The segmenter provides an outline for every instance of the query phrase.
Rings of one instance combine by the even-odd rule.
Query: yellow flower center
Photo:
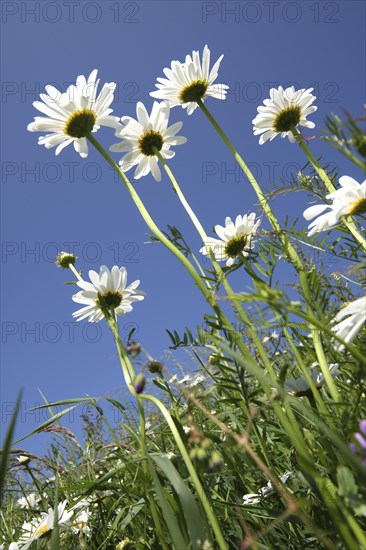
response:
[[[234,237],[227,242],[225,246],[225,253],[228,257],[232,258],[236,258],[245,248],[248,242],[248,236],[246,235],[240,235]]]
[[[296,127],[299,123],[301,118],[301,108],[297,105],[293,105],[285,108],[280,111],[277,115],[273,123],[273,129],[277,132],[285,132],[290,131],[292,126]]]
[[[64,133],[69,136],[76,138],[80,138],[84,137],[92,131],[97,117],[95,112],[93,110],[85,108],[86,109],[81,109],[72,113],[66,122],[64,129]]]
[[[355,201],[353,202],[350,209],[349,213],[350,215],[359,214],[365,214],[366,212],[366,198],[362,198]]]
[[[40,537],[44,534],[49,531],[47,524],[41,526],[35,531],[34,536]]]
[[[162,136],[160,133],[153,130],[149,130],[140,137],[138,142],[138,146],[142,154],[146,156],[155,156],[154,147],[159,151],[160,151],[163,145],[164,141]]]
[[[179,99],[181,103],[196,102],[204,97],[208,87],[208,82],[204,80],[199,80],[192,82],[184,88],[181,91],[179,95]]]
[[[82,530],[86,527],[87,523],[86,521],[79,521],[77,522],[72,524],[73,527],[81,531]]]
[[[114,291],[109,291],[104,294],[102,294],[98,293],[98,304],[102,310],[102,311],[105,309],[110,310],[111,308],[115,309],[116,308],[121,304],[122,300],[122,295],[120,292]]]

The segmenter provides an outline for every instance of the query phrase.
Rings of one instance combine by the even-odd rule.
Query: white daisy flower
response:
[[[19,465],[25,465],[29,463],[31,459],[29,456],[25,455],[18,455],[20,456],[16,457],[17,461],[18,461]]]
[[[175,153],[169,147],[182,144],[187,141],[185,137],[175,135],[181,130],[183,123],[178,122],[168,127],[170,109],[168,104],[163,102],[162,103],[154,102],[150,116],[142,102],[138,102],[136,106],[137,121],[131,117],[126,116],[121,119],[124,125],[120,131],[116,132],[116,136],[122,138],[122,141],[111,146],[110,150],[116,152],[128,152],[119,162],[122,171],[126,172],[132,167],[137,165],[134,175],[135,180],[145,176],[151,172],[156,181],[161,181],[161,173],[158,164],[158,158],[155,153],[154,148],[156,148],[164,159],[170,159],[174,157]]]
[[[105,311],[113,309],[117,315],[122,316],[126,313],[132,311],[132,303],[136,301],[140,301],[144,299],[141,291],[135,291],[141,282],[137,280],[127,286],[127,268],[114,266],[111,271],[106,266],[102,265],[99,274],[91,269],[89,272],[89,277],[92,283],[85,281],[78,281],[77,285],[83,289],[71,298],[78,303],[87,305],[72,314],[79,321],[89,316],[88,322],[97,322],[105,317]]]
[[[310,386],[305,376],[303,375],[299,378],[286,380],[284,385],[285,389],[296,396],[301,396],[310,390]],[[320,388],[324,385],[325,381],[324,377],[317,367],[320,365],[316,362],[311,365],[310,369],[307,369],[316,387]],[[340,364],[336,363],[334,364],[329,364],[329,372],[333,378],[340,374],[338,368]]]
[[[74,518],[70,521],[71,529],[74,534],[79,533],[83,533],[89,537],[91,533],[91,529],[89,525],[89,521],[90,513],[88,508],[78,511]]]
[[[347,343],[352,343],[361,329],[366,320],[366,295],[350,303],[339,311],[334,320],[337,324],[333,329],[337,336],[344,340]],[[334,348],[338,351],[342,351],[344,349],[344,345],[338,342],[337,342]]]
[[[243,256],[247,256],[249,252],[253,247],[252,243],[252,239],[255,234],[260,224],[260,220],[255,221],[255,213],[242,216],[238,214],[234,224],[230,217],[226,217],[225,222],[225,227],[218,225],[215,226],[215,232],[221,239],[209,238],[207,239],[204,247],[199,250],[203,255],[209,255],[208,247],[212,250],[217,261],[226,261],[226,266],[232,266],[236,258]]]
[[[48,513],[42,512],[40,518],[35,518],[30,522],[24,523],[22,527],[23,533],[18,542],[22,544],[19,550],[27,550],[33,542],[52,530],[54,526],[54,520],[55,518],[53,509],[49,508]],[[57,516],[58,524],[61,525],[68,522],[73,513],[65,510],[67,502],[66,500],[58,504],[57,511]]]
[[[277,89],[273,87],[270,91],[270,99],[264,100],[264,106],[257,107],[258,115],[252,120],[254,135],[262,134],[259,139],[259,144],[265,143],[268,139],[272,140],[280,133],[282,138],[287,136],[291,143],[295,141],[291,128],[299,126],[310,128],[315,128],[315,123],[306,120],[307,116],[317,110],[317,107],[311,105],[316,98],[311,93],[314,88],[295,90],[294,85],[284,90],[281,86]]]
[[[38,494],[34,493],[30,493],[30,494],[17,500],[17,504],[23,509],[33,509],[38,508],[38,505],[41,500],[41,498]]]
[[[268,496],[274,492],[275,492],[275,488],[270,480],[266,486],[261,488],[257,494],[247,494],[243,496],[244,504],[258,504],[262,498]],[[290,476],[294,473],[288,470],[280,479],[283,484],[285,484]]]
[[[171,68],[165,68],[163,71],[167,78],[157,78],[158,84],[155,85],[158,90],[150,93],[152,97],[169,102],[171,107],[180,105],[187,110],[188,115],[192,114],[197,107],[197,101],[206,99],[208,97],[213,97],[221,100],[225,100],[228,86],[224,84],[213,84],[217,77],[219,68],[223,55],[221,55],[214,65],[211,70],[209,69],[210,61],[210,51],[207,45],[205,45],[202,56],[202,62],[201,64],[199,51],[193,51],[191,56],[187,54],[185,64],[175,60],[171,62]]]
[[[310,220],[319,215],[308,227],[309,231],[308,236],[310,237],[316,233],[327,230],[333,227],[339,222],[341,217],[354,214],[361,214],[366,213],[366,179],[360,184],[355,180],[348,176],[342,176],[339,180],[341,187],[335,191],[327,195],[326,198],[334,202],[330,205],[324,204],[311,206],[304,211],[303,215],[306,220]],[[331,211],[318,215],[328,209]]]
[[[98,70],[93,70],[87,79],[82,75],[78,76],[76,84],[69,86],[65,93],[61,93],[54,87],[50,85],[46,86],[47,94],[39,94],[42,101],[34,101],[33,106],[47,117],[35,117],[34,121],[28,125],[28,130],[36,132],[50,132],[39,138],[38,143],[48,149],[56,146],[56,156],[67,146],[73,142],[75,150],[84,158],[88,156],[88,145],[86,137],[90,132],[95,132],[102,126],[119,128],[119,118],[109,115],[113,111],[109,107],[114,98],[115,83],[105,83],[97,98],[97,91],[100,79],[96,80]]]

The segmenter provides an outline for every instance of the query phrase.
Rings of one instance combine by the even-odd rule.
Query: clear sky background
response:
[[[53,264],[58,251],[74,249],[80,270],[98,270],[101,264],[127,266],[129,283],[138,278],[147,297],[119,322],[123,340],[134,326],[136,336],[151,354],[159,359],[171,343],[164,329],[182,331],[185,326],[200,324],[208,307],[177,260],[160,244],[146,245],[148,229],[124,188],[94,149],[84,161],[70,146],[56,158],[53,151],[37,145],[38,134],[27,132],[27,124],[40,114],[32,105],[49,82],[63,90],[81,74],[87,75],[97,67],[101,83],[114,81],[118,85],[113,115],[135,115],[136,101],[143,101],[150,111],[156,79],[174,58],[183,61],[186,54],[209,45],[213,62],[224,52],[218,80],[231,86],[225,103],[210,98],[206,103],[251,167],[263,187],[288,179],[306,163],[299,147],[279,138],[260,146],[250,123],[272,86],[314,87],[318,109],[310,118],[317,124],[313,134],[320,133],[326,115],[346,108],[355,117],[362,116],[365,99],[365,4],[361,0],[333,1],[124,1],[1,1],[2,49],[2,167],[2,293],[1,430],[3,438],[20,386],[25,390],[16,436],[21,438],[46,418],[27,411],[41,402],[38,387],[50,401],[86,396],[116,395],[123,382],[112,338],[104,321],[96,326],[73,322],[72,312],[79,308],[70,298],[77,288],[63,285],[73,277]],[[256,197],[215,132],[198,109],[190,116],[181,108],[171,110],[171,123],[183,120],[182,134],[188,138],[187,144],[177,147],[170,166],[209,235],[216,224],[224,224],[225,217],[258,211]],[[159,226],[176,225],[197,253],[202,244],[177,200],[165,175],[159,184],[149,175],[134,184]],[[299,224],[306,225],[301,216],[310,198],[296,193],[278,197],[272,205],[280,220],[300,218]],[[310,146],[323,161],[339,167],[340,175],[350,175],[361,181],[362,174],[334,150],[314,139]],[[22,443],[23,448],[42,454],[49,436],[42,433]],[[110,129],[103,129],[96,135],[106,148],[117,141]],[[79,435],[80,423],[78,411],[66,424]],[[250,281],[235,278],[237,291],[246,288]],[[265,220],[262,227],[270,229]]]

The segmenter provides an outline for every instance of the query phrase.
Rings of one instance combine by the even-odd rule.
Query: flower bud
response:
[[[151,361],[148,366],[149,371],[154,374],[156,373],[160,373],[162,371],[163,367],[163,365],[158,361]]]
[[[133,341],[128,345],[126,346],[126,350],[129,355],[131,355],[132,358],[135,358],[141,351],[141,346],[137,341]]]
[[[146,380],[143,374],[141,373],[135,377],[135,378],[133,382],[133,386],[136,393],[139,394],[143,392],[145,385]]]
[[[63,269],[68,269],[70,265],[74,265],[76,261],[77,257],[73,254],[65,252],[60,252],[57,257],[56,260],[56,265],[62,268]]]

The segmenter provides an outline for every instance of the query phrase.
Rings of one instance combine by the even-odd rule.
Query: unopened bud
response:
[[[163,368],[163,365],[158,361],[151,361],[148,366],[149,371],[154,374],[157,373],[161,372]]]
[[[60,252],[57,257],[56,260],[56,265],[62,268],[63,269],[68,269],[70,265],[74,265],[76,261],[77,257],[73,254],[65,252]]]
[[[141,373],[137,375],[133,382],[133,386],[136,393],[139,394],[143,392],[145,385],[146,380],[143,374]]]

